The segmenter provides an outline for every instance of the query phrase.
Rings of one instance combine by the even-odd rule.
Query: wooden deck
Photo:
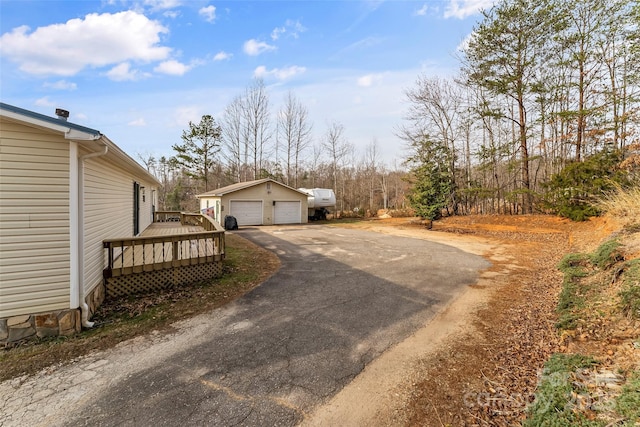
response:
[[[104,242],[105,248],[108,249],[107,262],[108,267],[105,271],[105,277],[113,277],[135,273],[203,263],[219,260],[224,257],[224,229],[207,230],[201,225],[184,224],[178,221],[154,222],[137,237],[118,239],[111,239]]]
[[[141,237],[151,237],[173,235],[188,233],[193,233],[206,231],[203,227],[199,226],[191,225],[182,225],[178,222],[165,222],[163,223],[153,223],[146,229],[141,233]]]
[[[225,256],[225,231],[219,224],[208,217],[197,213],[169,212],[155,212],[154,223],[146,229],[137,237],[109,239],[103,241],[107,266],[103,271],[107,295],[115,297],[162,289],[172,286],[199,282],[223,275],[222,262]]]

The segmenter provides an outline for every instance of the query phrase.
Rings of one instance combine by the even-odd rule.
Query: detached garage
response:
[[[222,224],[226,215],[234,216],[237,220],[239,226],[285,224],[298,224],[307,222],[307,194],[268,178],[259,180],[238,183],[195,196],[200,200],[200,208],[202,212],[207,214]]]

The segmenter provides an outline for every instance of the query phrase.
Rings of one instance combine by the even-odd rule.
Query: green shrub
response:
[[[565,255],[558,265],[558,269],[564,273],[563,283],[556,309],[559,318],[555,326],[558,329],[575,329],[579,316],[575,311],[584,305],[585,300],[581,293],[582,288],[577,279],[589,276],[590,256],[586,254],[576,253]]]
[[[572,395],[576,390],[572,381],[572,374],[576,369],[589,367],[598,363],[592,357],[575,354],[571,355],[556,353],[546,362],[536,394],[534,402],[527,409],[527,419],[523,422],[523,427],[553,427],[578,426],[589,427],[603,425],[596,421],[590,421],[580,413],[574,411],[571,403]]]
[[[625,417],[625,426],[635,426],[637,421],[640,420],[640,371],[635,371],[631,376],[623,388],[621,393],[616,400],[615,407],[616,405],[616,410],[621,416]]]
[[[591,367],[600,363],[592,357],[579,354],[554,353],[545,363],[542,375],[551,375],[557,373],[572,372],[580,368],[584,368]]]
[[[600,214],[600,209],[597,205],[598,199],[604,193],[613,191],[616,187],[625,187],[628,183],[627,175],[618,167],[623,158],[619,151],[604,150],[587,158],[583,161],[570,163],[559,173],[555,175],[544,185],[546,192],[543,197],[542,205],[552,212],[575,221],[583,221],[589,218]]]
[[[570,310],[566,310],[559,313],[559,317],[557,322],[555,324],[556,329],[561,330],[571,330],[576,329],[578,325],[578,321],[580,318],[579,314]]]
[[[566,254],[561,260],[558,265],[558,269],[565,274],[569,274],[573,277],[583,277],[588,274],[586,270],[590,265],[591,261],[591,256],[587,254],[579,253],[573,253],[569,254]]]
[[[602,270],[606,270],[610,268],[618,262],[623,260],[624,258],[620,252],[619,249],[621,245],[617,239],[612,239],[601,244],[595,252],[590,257],[591,263]]]

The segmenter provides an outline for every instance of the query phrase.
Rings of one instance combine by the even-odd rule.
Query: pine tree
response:
[[[447,146],[442,143],[425,136],[420,140],[412,142],[412,148],[415,154],[409,158],[408,162],[411,166],[410,174],[413,185],[408,195],[409,202],[416,214],[422,218],[432,221],[442,218],[442,212],[454,198],[455,190],[453,176],[449,168],[451,154]]]
[[[208,176],[215,162],[215,155],[219,152],[222,132],[211,115],[203,115],[200,122],[196,124],[189,122],[189,129],[184,131],[182,135],[183,144],[174,144],[172,148],[176,151],[175,161],[184,168],[187,175],[204,183],[204,192],[209,190],[209,183]]]

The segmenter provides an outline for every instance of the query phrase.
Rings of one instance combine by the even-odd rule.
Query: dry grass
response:
[[[639,185],[629,188],[618,187],[614,192],[607,194],[599,200],[598,205],[599,208],[610,215],[630,222],[635,221],[640,210],[640,182]]]

